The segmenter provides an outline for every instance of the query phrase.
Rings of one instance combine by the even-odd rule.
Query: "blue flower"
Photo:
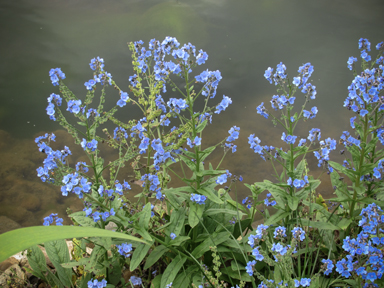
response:
[[[87,142],[86,139],[83,138],[83,139],[80,144],[81,144],[81,146],[84,150],[84,151],[88,149],[92,151],[91,152],[95,151],[97,148],[98,143],[97,140],[93,139],[91,141]]]
[[[138,277],[134,276],[132,276],[130,277],[130,281],[134,286],[138,285],[142,285],[142,279]]]
[[[121,91],[120,92],[120,98],[117,103],[118,106],[123,107],[125,106],[129,98],[128,93]]]
[[[140,153],[141,154],[145,153],[149,145],[150,141],[150,139],[146,137],[141,140],[141,144],[139,145]]]
[[[126,258],[130,257],[131,256],[130,252],[132,251],[132,244],[124,243],[120,244],[122,245],[116,245],[116,246],[118,249],[119,254],[120,254]]]
[[[356,62],[357,62],[357,58],[351,56],[351,58],[350,56],[347,62],[349,70],[352,70],[353,68],[353,63]]]
[[[286,228],[284,226],[280,226],[276,228],[274,232],[274,238],[280,238],[288,236],[286,234]]]
[[[264,118],[268,119],[268,115],[269,116],[267,112],[268,112],[264,106],[264,102],[262,102],[256,109],[258,114],[259,114],[263,116],[264,116]]]
[[[311,282],[311,279],[309,278],[302,278],[300,281],[301,286],[304,287],[309,287]]]
[[[170,236],[171,239],[173,240],[177,237],[175,233],[171,233]]]
[[[295,86],[299,86],[301,81],[301,78],[299,77],[294,77],[293,80],[293,82],[292,82]]]
[[[294,238],[298,240],[303,241],[305,238],[305,231],[300,227],[296,227],[290,232],[292,232],[293,238]]]
[[[256,247],[254,250],[253,248],[252,254],[255,258],[256,260],[261,261],[265,258],[264,257],[260,252],[259,250],[260,246]]]
[[[371,57],[367,52],[366,50],[362,50],[361,53],[361,57],[364,61],[368,62],[371,61]]]
[[[51,81],[54,86],[58,86],[59,85],[59,81],[60,79],[64,79],[66,78],[64,73],[62,72],[60,68],[52,68],[49,72],[49,74]]]
[[[320,129],[316,128],[314,128],[309,131],[309,136],[306,138],[311,142],[312,142],[317,139],[316,138],[320,141],[321,137],[321,133]]]
[[[325,271],[324,274],[327,275],[328,275],[333,272],[332,271],[334,267],[334,265],[330,259],[322,259],[322,261],[320,262],[324,263],[325,267]]]
[[[67,104],[68,107],[67,110],[68,111],[72,113],[77,114],[79,113],[81,109],[80,104],[81,106],[82,102],[81,100],[69,100]]]
[[[216,108],[216,111],[213,113],[220,114],[221,111],[225,111],[226,109],[229,105],[230,104],[232,104],[232,102],[231,98],[227,97],[228,96],[223,95],[223,99],[222,100],[218,105]]]
[[[366,50],[371,51],[370,47],[371,45],[371,44],[368,39],[364,38],[360,38],[358,42],[358,45],[359,49],[368,49]]]
[[[84,86],[86,86],[86,89],[91,91],[92,89],[93,91],[93,86],[95,86],[97,82],[93,79],[89,80],[89,81],[84,83]]]
[[[306,83],[303,87],[301,91],[303,93],[308,95],[306,96],[310,96],[310,99],[314,100],[317,97],[315,97],[317,93],[316,90],[316,86],[315,86],[310,83]]]
[[[253,267],[256,263],[256,262],[254,259],[253,261],[249,261],[246,266],[246,271],[251,277],[253,274]]]
[[[220,176],[219,176],[216,181],[216,183],[221,185],[227,182],[227,176],[228,175],[224,174]]]
[[[196,146],[202,145],[201,144],[201,137],[200,139],[197,135],[193,141],[190,140],[192,139],[187,138],[187,145],[188,145],[192,148]]]
[[[107,281],[104,279],[103,279],[99,282],[97,279],[93,280],[93,277],[91,280],[87,282],[87,287],[90,288],[102,288],[107,286]]]
[[[99,70],[97,69],[101,69],[102,70],[104,66],[104,59],[99,57],[98,55],[98,57],[91,59],[90,65],[89,63],[91,69],[94,71]]]
[[[193,202],[195,202],[200,205],[206,204],[205,203],[206,198],[207,200],[206,196],[197,194],[191,194],[191,198],[189,199]]]
[[[245,206],[249,209],[251,209],[251,208],[253,204],[252,199],[250,199],[247,197],[243,199],[242,202],[243,205],[247,205]]]
[[[205,62],[208,58],[208,54],[202,50],[200,48],[199,53],[196,57],[196,63],[199,65],[206,63]]]
[[[288,144],[294,144],[297,137],[298,136],[290,135],[286,135],[284,131],[281,138],[281,140],[282,140],[286,142]]]
[[[318,113],[318,110],[316,106],[315,106],[311,108],[311,111],[303,110],[303,117],[307,119],[311,119],[315,118],[317,113]]]
[[[55,213],[51,213],[50,215],[44,218],[44,222],[43,225],[45,226],[49,226],[55,222],[57,226],[62,226],[63,224],[63,219],[58,217],[57,215],[59,214]]]
[[[234,126],[227,132],[231,135],[225,140],[228,142],[232,142],[236,140],[237,138],[238,140],[240,128],[236,126]]]

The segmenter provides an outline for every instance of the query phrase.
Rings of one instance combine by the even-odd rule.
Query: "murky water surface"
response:
[[[273,178],[270,163],[264,161],[249,149],[247,137],[253,133],[262,140],[262,144],[278,146],[282,145],[280,128],[274,128],[270,121],[256,114],[256,107],[262,102],[268,103],[276,88],[262,77],[266,68],[275,66],[282,61],[287,66],[290,77],[295,76],[298,66],[310,61],[316,68],[311,80],[318,90],[317,99],[309,104],[318,106],[319,112],[317,118],[302,124],[297,133],[304,137],[308,135],[308,130],[315,127],[322,129],[323,137],[338,138],[342,131],[349,129],[349,117],[354,116],[342,107],[352,76],[346,65],[349,56],[359,56],[357,42],[360,37],[368,38],[375,45],[384,39],[382,20],[384,1],[362,1],[353,0],[343,1],[325,0],[321,1],[243,0],[150,1],[108,0],[40,0],[32,1],[8,0],[0,3],[0,30],[2,41],[0,48],[0,162],[0,216],[5,216],[23,226],[41,225],[43,217],[55,211],[64,218],[66,207],[76,210],[82,209],[82,203],[73,196],[62,197],[58,187],[42,183],[35,175],[45,156],[36,149],[34,138],[47,132],[55,132],[57,140],[53,148],[60,149],[66,144],[74,151],[70,159],[72,164],[85,159],[82,149],[74,146],[71,137],[45,114],[46,100],[50,93],[58,93],[58,88],[51,85],[48,75],[50,68],[61,67],[67,76],[66,83],[80,98],[85,94],[84,82],[91,78],[92,73],[88,65],[90,59],[97,56],[105,58],[106,68],[121,87],[127,87],[129,75],[133,75],[130,56],[126,43],[142,39],[147,43],[152,37],[161,40],[166,36],[175,36],[181,43],[190,42],[209,53],[209,60],[203,69],[220,70],[223,76],[214,105],[218,103],[224,94],[232,98],[233,102],[226,112],[216,116],[204,133],[203,146],[207,147],[226,137],[228,129],[235,125],[241,127],[240,138],[237,142],[238,152],[227,157],[221,167],[229,170],[234,174],[243,176],[245,184]],[[319,192],[327,197],[332,197],[333,190],[326,174]],[[123,119],[142,117],[134,109],[125,107],[118,115]],[[322,173],[310,155],[310,170],[317,177]],[[119,97],[115,92],[108,96],[106,106],[112,107]],[[237,186],[239,200],[249,194],[244,185]],[[218,163],[223,152],[218,151],[210,158],[211,163]],[[303,104],[304,97],[298,92],[297,105]],[[129,170],[122,170],[121,179],[128,177]],[[112,151],[105,150],[106,158],[113,158]],[[333,159],[342,160],[336,152]]]

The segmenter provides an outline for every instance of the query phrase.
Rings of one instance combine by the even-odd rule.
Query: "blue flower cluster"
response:
[[[356,76],[352,83],[348,88],[349,94],[344,103],[344,107],[357,113],[363,117],[369,113],[367,109],[370,104],[378,104],[378,111],[384,110],[384,105],[379,95],[379,93],[384,89],[384,73],[383,71],[384,67],[379,58],[376,64],[380,64],[379,68],[366,69],[361,74]],[[359,49],[362,49],[361,54],[361,58],[365,61],[370,61],[371,58],[366,51],[370,52],[370,43],[367,39],[361,38],[359,41]],[[358,60],[351,56],[348,61],[348,68],[351,69],[352,63]],[[383,41],[376,46],[377,50],[381,50]]]
[[[97,279],[93,280],[93,277],[91,280],[87,282],[87,287],[90,288],[102,288],[107,286],[107,281],[104,279],[103,279],[99,282]]]
[[[131,256],[130,252],[132,251],[132,244],[124,243],[120,244],[122,245],[116,245],[116,246],[118,249],[119,254],[120,254],[126,258],[130,257]]]
[[[49,72],[49,74],[51,81],[54,86],[58,86],[59,84],[60,79],[64,79],[66,78],[64,73],[62,72],[60,68],[52,68]]]
[[[62,102],[62,98],[58,95],[53,93],[47,98],[48,104],[48,105],[46,108],[47,114],[50,118],[52,120],[56,121],[55,114],[55,109],[56,105],[59,106],[61,106]]]
[[[264,204],[267,206],[275,206],[277,204],[275,200],[270,201],[272,202],[269,201],[272,195],[270,194],[272,193],[268,193],[266,196],[266,198],[264,200]]]
[[[124,191],[131,190],[131,188],[129,184],[124,180],[123,184],[119,183],[119,182],[117,179],[115,182],[115,189],[116,193],[117,193],[121,196],[122,196]]]
[[[327,139],[320,141],[320,150],[318,151],[314,151],[314,154],[315,156],[318,160],[318,167],[321,167],[323,164],[327,164],[329,160],[329,152],[336,149],[336,140],[329,138],[327,138]]]
[[[140,277],[132,276],[130,277],[130,281],[134,286],[138,285],[142,285],[142,279]]]
[[[281,140],[282,140],[288,144],[294,144],[297,138],[297,136],[291,135],[286,135],[284,131],[282,134]]]
[[[266,153],[270,154],[275,148],[276,147],[265,145],[266,146],[262,146],[260,145],[261,141],[258,137],[255,137],[255,134],[251,134],[248,138],[249,141],[247,142],[250,144],[250,148],[254,150],[255,153],[259,154],[261,158],[265,161],[266,160],[265,156],[265,152]]]
[[[35,143],[37,143],[39,150],[47,155],[43,162],[44,166],[37,168],[37,176],[44,182],[54,182],[54,170],[58,167],[58,163],[64,164],[66,163],[65,158],[72,154],[67,146],[64,147],[64,150],[53,150],[49,145],[50,141],[55,141],[56,136],[52,133],[50,134],[46,133],[44,136],[40,136],[35,139]]]
[[[69,100],[67,103],[67,111],[71,112],[69,113],[77,114],[81,111],[82,112],[84,112],[84,107],[81,107],[82,101],[80,100]]]
[[[117,103],[118,106],[120,107],[124,107],[128,101],[129,100],[129,96],[128,93],[121,91],[120,92],[120,98]]]
[[[221,102],[217,105],[216,109],[217,110],[213,113],[220,114],[220,112],[225,111],[232,102],[231,98],[230,98],[227,96],[223,95],[223,98]]]
[[[377,279],[381,279],[384,272],[384,257],[382,251],[384,247],[384,237],[379,237],[378,233],[384,233],[383,225],[384,223],[384,217],[382,209],[374,203],[369,205],[361,211],[360,215],[363,218],[359,221],[359,225],[362,229],[356,239],[349,236],[346,237],[343,242],[343,249],[349,254],[344,258],[336,263],[336,271],[342,276],[348,278],[353,274],[359,276],[363,279],[364,287],[380,287],[374,283]],[[327,264],[326,276],[327,275],[332,272],[334,266],[331,260],[327,259],[322,262]]]
[[[305,175],[304,178],[304,180],[296,179],[295,178],[292,182],[292,178],[290,176],[289,179],[287,180],[287,184],[291,186],[293,186],[297,189],[303,188],[305,185],[309,183],[308,178],[309,177]]]
[[[155,174],[146,174],[142,176],[141,181],[143,181],[142,187],[145,187],[146,183],[147,179],[148,181],[150,186],[148,190],[156,193],[156,199],[161,200],[165,199],[165,195],[161,193],[161,187],[159,187],[161,184],[157,175]]]
[[[226,173],[222,175],[217,178],[216,183],[221,185],[227,182],[227,178],[232,176],[232,174],[227,170],[226,169]]]
[[[196,136],[194,140],[192,140],[189,138],[187,138],[187,145],[191,147],[192,148],[196,146],[197,146],[201,145],[201,141],[202,139],[197,136]]]
[[[62,226],[63,224],[63,218],[59,218],[57,213],[53,213],[46,217],[44,217],[44,221],[43,225],[45,226],[49,226],[55,222],[57,226]]]
[[[65,175],[62,180],[63,186],[61,187],[61,191],[63,196],[68,196],[68,192],[71,192],[76,194],[81,200],[83,197],[83,192],[88,193],[91,189],[91,187],[92,183],[88,181],[88,179],[80,175],[76,172],[73,172],[75,173]]]
[[[274,95],[273,94],[272,99],[270,102],[273,109],[275,110],[279,109],[280,110],[284,108],[285,106],[289,105],[293,105],[296,98],[292,96],[288,98],[284,95],[280,96],[276,95]],[[259,114],[261,114],[260,112]]]
[[[87,140],[83,138],[80,144],[81,144],[81,147],[85,150],[83,151],[90,150],[92,152],[93,152],[97,149],[98,141],[94,139],[91,139],[93,140],[87,142]]]
[[[193,202],[195,202],[200,205],[201,205],[205,204],[206,198],[207,200],[206,196],[198,194],[191,194],[191,198],[189,199]]]
[[[236,152],[237,146],[229,142],[232,142],[239,138],[240,127],[234,126],[227,132],[231,135],[226,139],[225,147],[232,149],[232,153]]]
[[[106,219],[111,216],[114,216],[115,214],[114,208],[111,208],[110,211],[101,212],[97,211],[93,212],[93,210],[90,206],[89,208],[85,208],[82,210],[86,212],[86,217],[92,216],[94,221],[94,222],[98,222],[101,218],[104,222],[108,220]]]
[[[247,197],[243,199],[242,202],[243,205],[247,205],[245,206],[249,209],[251,209],[251,208],[253,204],[253,203],[252,199],[251,199]]]

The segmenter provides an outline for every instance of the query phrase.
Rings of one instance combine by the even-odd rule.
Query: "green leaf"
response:
[[[179,245],[186,241],[190,239],[192,239],[188,236],[177,236],[177,237],[169,242],[169,245],[172,246],[181,246]]]
[[[294,179],[301,179],[303,178],[302,175],[306,166],[306,160],[304,159],[302,160],[301,160],[299,164],[297,166],[294,172]]]
[[[135,250],[133,254],[132,253],[132,257],[130,265],[130,271],[134,271],[145,257],[151,246],[149,245],[143,244],[141,243]]]
[[[168,235],[168,237],[171,233],[175,233],[177,235],[179,235],[184,225],[185,219],[185,215],[186,211],[185,208],[182,207],[177,210],[173,210],[173,211],[170,218],[170,223],[171,223],[165,230]]]
[[[292,211],[295,211],[297,209],[300,199],[298,197],[294,196],[287,195],[287,199],[288,205]]]
[[[165,252],[169,251],[169,248],[163,245],[159,245],[154,249],[148,257],[146,261],[146,263],[144,267],[144,270],[149,268],[153,266],[160,258]]]
[[[208,122],[208,120],[204,120],[203,122],[199,124],[196,128],[196,133],[199,133],[203,131],[206,126]]]
[[[44,280],[45,279],[45,274],[47,270],[45,257],[43,253],[40,248],[36,246],[32,246],[28,252],[28,256],[27,254],[29,264],[31,267],[34,273],[34,275]]]
[[[196,174],[198,177],[209,176],[213,176],[220,175],[226,173],[226,171],[224,170],[218,170],[212,169],[214,170],[206,170],[197,172]]]
[[[78,125],[82,126],[86,126],[87,124],[83,122],[77,122]]]
[[[160,287],[164,287],[174,281],[175,278],[179,271],[180,270],[187,259],[186,257],[181,257],[183,256],[179,255],[174,258],[174,259],[168,266],[165,270],[162,277]]]
[[[352,220],[351,219],[343,218],[337,223],[337,225],[338,227],[343,230],[346,230],[352,222]]]
[[[188,217],[188,221],[189,225],[193,228],[194,227],[199,223],[199,219],[202,218],[203,213],[205,208],[205,205],[201,205],[194,202],[190,204],[190,205]]]
[[[151,216],[151,203],[147,203],[144,207],[142,211],[140,213],[139,225],[142,227],[147,228],[149,227],[149,223]]]
[[[72,270],[67,268],[67,269],[61,266],[62,263],[70,262],[69,251],[65,240],[61,239],[62,240],[57,240],[46,242],[44,243],[47,254],[52,263],[56,269],[57,275],[60,280],[65,286],[70,287],[72,282]]]
[[[219,204],[223,204],[223,202],[216,194],[214,189],[210,189],[206,187],[204,187],[197,190],[198,195],[199,194],[201,194],[205,196],[210,200],[214,202]]]
[[[334,231],[335,230],[339,230],[340,228],[336,226],[331,223],[327,222],[319,222],[311,221],[307,219],[300,219],[300,223],[304,226],[312,227],[314,228],[326,230],[330,230]],[[294,221],[296,221],[295,219]]]
[[[83,227],[95,227],[96,225],[96,224],[91,217],[86,217],[86,215],[84,211],[79,211],[69,215],[74,221]]]
[[[120,281],[122,275],[120,266],[119,261],[117,261],[117,260],[109,264],[112,265],[112,269],[109,268],[107,271],[108,273],[108,277],[109,281],[108,282],[114,285],[111,287],[115,287]]]
[[[143,243],[147,243],[146,241],[132,236],[117,232],[113,232],[108,230],[86,227],[70,226],[36,226],[32,227],[22,228],[0,234],[0,263],[13,255],[32,246],[49,241],[69,238],[92,237],[110,237],[130,240]],[[28,238],[24,236],[28,234]]]
[[[192,254],[195,258],[199,258],[206,252],[210,249],[209,247],[213,246],[217,246],[227,240],[230,234],[230,233],[226,231],[224,232],[214,232],[211,236],[206,239],[199,245],[193,250]]]
[[[236,208],[245,212],[247,212],[247,210],[240,204],[233,200],[229,199],[226,200],[227,202],[228,203],[235,208]]]
[[[244,271],[239,273],[239,271],[235,271],[231,269],[221,269],[221,271],[222,273],[227,275],[231,278],[244,281],[247,282],[251,282],[252,280],[251,276],[249,276],[249,274]]]
[[[245,215],[244,213],[227,209],[216,209],[210,208],[204,212],[204,216],[212,216],[218,214],[223,214],[237,216],[239,213],[240,218],[244,215]]]
[[[158,275],[153,279],[151,283],[150,288],[162,288],[160,287],[162,275],[161,273],[160,275]]]
[[[286,212],[282,210],[279,210],[273,215],[266,220],[268,221],[265,221],[264,225],[270,225],[275,224],[282,219],[290,215],[291,214],[290,212]]]
[[[186,269],[182,271],[178,274],[176,278],[173,282],[172,288],[182,288],[189,287],[189,285],[191,282],[192,277],[190,276],[194,274],[194,272],[199,271],[199,269],[197,265],[195,264],[191,266],[190,266]]]
[[[215,149],[216,147],[214,146],[212,146],[207,148],[203,151],[200,151],[199,154],[201,155],[200,160],[200,161],[204,161]]]

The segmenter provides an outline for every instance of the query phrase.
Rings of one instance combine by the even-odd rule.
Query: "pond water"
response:
[[[241,127],[238,151],[228,156],[221,166],[234,174],[243,176],[245,183],[251,183],[265,179],[273,179],[270,164],[264,161],[250,150],[247,138],[252,132],[261,139],[263,145],[281,146],[281,128],[274,128],[270,121],[257,114],[255,108],[262,102],[269,102],[271,96],[277,93],[274,85],[270,85],[263,77],[264,71],[282,61],[287,67],[289,77],[295,76],[299,66],[309,61],[316,67],[311,81],[317,88],[317,99],[309,104],[319,107],[318,117],[301,125],[298,134],[306,137],[310,128],[320,128],[324,137],[338,138],[343,130],[349,130],[349,118],[354,115],[342,107],[347,93],[347,87],[353,78],[346,62],[349,56],[359,56],[357,41],[360,37],[367,38],[375,45],[384,40],[383,23],[384,2],[380,0],[340,0],[293,0],[289,1],[277,0],[197,0],[193,1],[117,0],[37,0],[33,1],[7,0],[0,3],[0,30],[2,38],[0,49],[0,162],[0,216],[6,216],[22,226],[41,225],[44,217],[53,212],[64,218],[66,207],[79,211],[83,204],[73,196],[62,197],[58,187],[43,183],[36,177],[36,168],[40,166],[45,156],[36,149],[34,138],[47,132],[55,132],[57,138],[56,149],[68,145],[73,151],[72,164],[84,158],[81,149],[71,146],[72,140],[55,121],[50,121],[45,112],[46,100],[50,93],[58,93],[58,89],[49,82],[48,71],[52,68],[61,67],[67,77],[66,84],[80,97],[86,93],[83,83],[91,78],[92,73],[88,64],[91,58],[99,56],[105,59],[107,71],[111,73],[120,87],[128,87],[128,77],[133,74],[127,42],[141,40],[147,42],[153,38],[161,40],[166,36],[174,36],[182,43],[189,42],[209,53],[209,58],[203,69],[221,70],[222,78],[214,104],[218,103],[224,94],[232,98],[233,103],[224,114],[216,115],[204,134],[203,147],[213,144],[227,136],[229,128],[235,125]],[[326,174],[321,177],[323,183],[319,190],[323,196],[332,197],[333,190]],[[140,116],[134,109],[125,107],[119,114],[124,120]],[[310,155],[309,160],[312,175],[319,176],[322,171]],[[241,183],[237,188],[239,200],[250,194]],[[113,106],[119,97],[111,92],[105,105]],[[222,153],[218,151],[209,161],[217,164]],[[340,161],[341,157],[336,151],[331,157]],[[106,157],[112,157],[110,151],[106,151]]]

